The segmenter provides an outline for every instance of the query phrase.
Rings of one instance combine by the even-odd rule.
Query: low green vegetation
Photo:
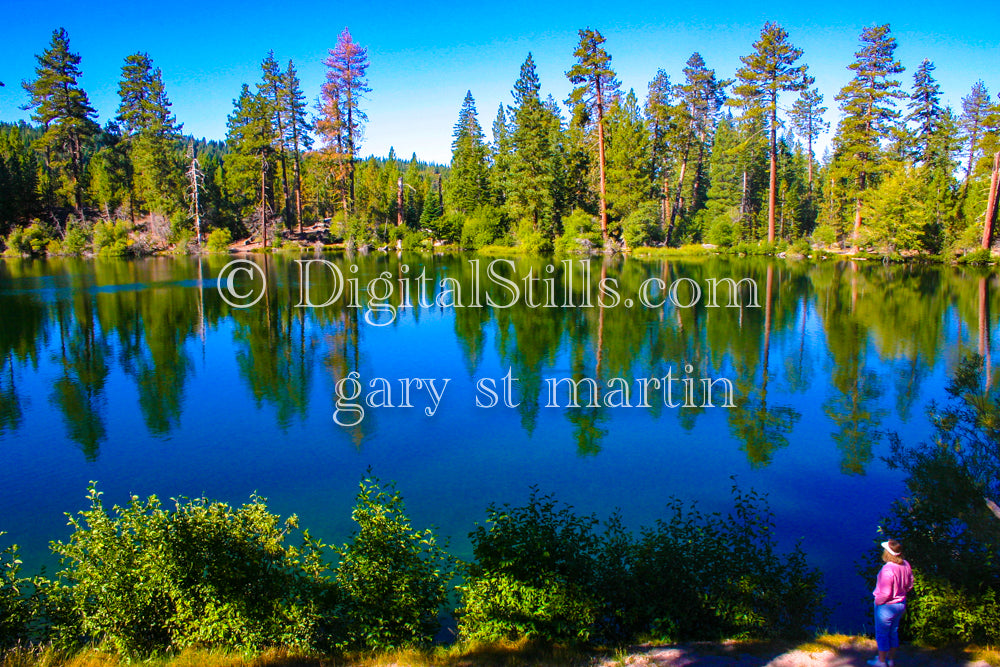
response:
[[[431,646],[453,589],[457,591],[459,635],[466,642],[535,641],[585,646],[614,645],[647,635],[667,639],[801,635],[818,620],[821,603],[818,572],[807,567],[802,553],[776,554],[767,507],[756,495],[734,492],[734,509],[728,517],[708,516],[672,504],[669,517],[636,535],[627,532],[616,515],[603,524],[535,491],[524,507],[489,506],[486,523],[472,532],[475,560],[464,565],[449,555],[432,529],[416,529],[408,519],[400,492],[368,475],[361,483],[352,515],[356,528],[348,542],[333,549],[298,528],[296,516],[282,520],[256,495],[240,508],[202,498],[173,500],[169,507],[154,496],[107,509],[93,484],[88,491],[89,508],[70,516],[70,539],[51,543],[63,566],[53,579],[22,577],[16,546],[2,552],[0,641],[5,648],[28,641],[45,641],[69,653],[93,646],[122,657],[140,657],[193,648],[259,652],[272,647],[328,654]],[[452,586],[457,573],[465,575],[457,589]]]

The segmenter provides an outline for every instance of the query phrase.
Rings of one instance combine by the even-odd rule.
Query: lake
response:
[[[256,491],[280,514],[298,513],[302,525],[329,543],[347,539],[353,498],[365,470],[399,485],[415,525],[436,525],[456,555],[470,557],[468,535],[491,502],[524,503],[533,486],[602,519],[617,508],[633,529],[656,521],[672,497],[696,502],[702,511],[728,511],[733,484],[767,493],[782,548],[801,540],[811,564],[823,570],[832,612],[831,628],[860,633],[869,624],[871,583],[857,575],[858,563],[879,539],[879,521],[903,490],[901,476],[883,463],[890,431],[908,442],[928,438],[927,405],[943,398],[947,377],[963,354],[990,351],[999,298],[995,277],[981,270],[843,261],[814,263],[707,257],[667,261],[635,259],[508,259],[454,255],[278,255],[242,257],[217,256],[111,260],[0,260],[0,453],[0,544],[19,543],[28,572],[55,565],[46,544],[69,535],[65,514],[83,509],[87,481],[96,480],[107,504],[126,503],[130,495],[202,496],[240,504]],[[744,281],[731,300],[726,278]]]

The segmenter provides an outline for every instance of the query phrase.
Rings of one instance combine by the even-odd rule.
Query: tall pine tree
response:
[[[67,181],[67,187],[73,193],[72,201],[78,215],[82,215],[83,197],[84,150],[88,141],[100,131],[95,121],[96,112],[78,81],[82,73],[79,67],[82,58],[70,51],[68,34],[64,28],[53,31],[50,47],[37,57],[34,81],[26,81],[21,84],[30,97],[26,109],[32,110],[31,119],[43,126],[43,133],[35,145],[44,154],[46,168]]]
[[[574,108],[582,108],[584,113],[580,116],[596,126],[598,154],[600,219],[603,241],[606,247],[608,242],[608,227],[604,115],[609,104],[617,97],[619,84],[614,73],[610,68],[611,57],[603,47],[605,39],[598,31],[588,28],[579,30],[579,42],[574,55],[578,60],[567,73],[570,82],[577,86],[571,93],[568,102]]]
[[[866,27],[860,35],[861,49],[855,53],[855,62],[848,66],[855,76],[836,96],[843,114],[834,140],[836,165],[841,176],[850,183],[850,192],[854,200],[854,222],[851,236],[856,249],[861,230],[863,197],[868,188],[876,185],[883,168],[882,142],[887,139],[900,113],[896,108],[896,101],[905,97],[895,76],[903,72],[903,67],[894,57],[896,42],[890,33],[889,24]]]
[[[769,21],[763,28],[759,40],[753,44],[754,52],[740,59],[743,65],[737,72],[738,83],[734,88],[737,102],[743,109],[743,113],[762,118],[769,134],[768,242],[775,241],[775,231],[777,188],[777,146],[778,102],[780,93],[805,90],[814,80],[806,75],[806,65],[795,65],[803,52],[788,41],[788,33],[780,26]]]
[[[451,170],[449,181],[450,204],[453,209],[466,215],[470,214],[487,201],[488,191],[486,152],[483,133],[471,91],[467,90],[453,134]]]

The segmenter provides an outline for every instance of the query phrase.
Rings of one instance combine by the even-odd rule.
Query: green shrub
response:
[[[419,250],[422,249],[428,237],[421,231],[413,230],[415,231],[408,231],[402,236],[401,249],[407,251]]]
[[[36,221],[24,228],[14,228],[5,240],[6,254],[10,256],[24,256],[37,257],[45,255],[49,243],[54,239],[42,223]]]
[[[829,246],[836,242],[837,238],[837,234],[833,227],[829,225],[820,225],[813,231],[812,236],[813,241],[824,246]]]
[[[706,237],[708,242],[721,247],[731,247],[737,238],[736,227],[727,214],[719,217],[713,222],[708,231]]]
[[[593,249],[602,247],[602,239],[599,226],[595,217],[579,209],[574,209],[574,211],[562,221],[563,234],[556,239],[554,249],[558,254],[579,253],[588,253]]]
[[[540,496],[537,489],[533,488],[527,506],[519,507],[489,505],[487,509],[487,525],[478,527],[471,535],[475,560],[461,589],[462,601],[458,611],[460,635],[465,639],[491,641],[501,638],[513,639],[528,638],[549,642],[564,641],[585,641],[590,638],[599,605],[593,591],[599,540],[594,530],[597,518],[576,516],[571,507],[561,505],[551,496]]]
[[[218,253],[228,253],[229,247],[232,241],[230,229],[215,229],[208,234],[206,242],[206,247],[209,252]]]
[[[21,561],[18,556],[18,545],[11,545],[0,552],[0,651],[29,638],[29,628],[33,615],[31,595],[32,582],[20,576]],[[0,538],[7,533],[0,532]]]
[[[963,255],[956,261],[961,264],[985,264],[992,263],[993,259],[989,249],[978,248]]]
[[[506,230],[507,223],[502,213],[496,208],[489,206],[483,206],[478,209],[464,222],[461,233],[461,246],[465,248],[477,250],[502,238]]]
[[[391,483],[384,485],[370,475],[361,481],[352,516],[357,527],[350,541],[339,549],[340,561],[334,577],[343,599],[346,626],[343,648],[383,650],[413,645],[429,644],[439,626],[438,615],[447,598],[447,586],[452,576],[452,561],[437,541],[432,529],[418,530],[413,528],[406,514],[402,496]]]
[[[796,254],[806,256],[810,254],[811,250],[811,246],[808,239],[804,238],[799,238],[790,246],[790,251]]]
[[[733,487],[734,509],[726,516],[701,514],[693,507],[686,511],[674,500],[669,519],[658,521],[653,528],[644,530],[638,544],[634,574],[642,603],[635,616],[638,630],[666,639],[774,638],[804,636],[822,614],[822,597],[819,572],[808,567],[804,554],[799,547],[783,557],[777,553],[773,529],[773,517],[763,498],[752,491],[745,494]]]
[[[807,565],[801,548],[784,555],[777,553],[770,511],[763,499],[752,492],[743,494],[734,487],[734,509],[728,516],[704,515],[692,508],[685,511],[676,500],[669,507],[670,515],[640,533],[638,540],[622,528],[620,517],[613,516],[599,535],[596,517],[581,517],[534,490],[526,507],[489,506],[486,524],[471,534],[475,558],[460,594],[459,629],[463,638],[486,641],[527,638],[550,642],[579,641],[620,642],[647,635],[666,640],[791,637],[805,635],[823,614],[819,573]]]
[[[125,221],[117,221],[113,222],[99,222],[94,225],[93,242],[94,253],[104,257],[121,257],[132,253],[132,243],[129,236],[131,229],[129,224]]]
[[[904,623],[914,638],[929,643],[961,641],[995,642],[1000,633],[1000,532],[997,519],[984,500],[1000,498],[1000,389],[986,382],[984,358],[974,355],[960,360],[946,388],[947,402],[930,406],[927,414],[934,431],[929,441],[906,444],[897,434],[890,434],[891,454],[886,460],[890,467],[905,471],[906,496],[894,502],[882,524],[884,533],[900,540],[913,569],[917,586],[910,601]],[[879,566],[874,549],[866,576],[873,580]]]
[[[646,203],[631,213],[622,223],[622,230],[623,238],[628,248],[636,248],[649,245],[660,240],[660,229],[659,222],[660,206],[656,203]]]
[[[917,571],[915,575],[915,587],[907,601],[907,613],[904,619],[904,628],[914,637],[927,644],[940,646],[958,643],[988,645],[995,643],[1000,634],[1000,600],[996,589],[985,588],[982,592],[972,593],[961,589],[940,578],[930,578]]]
[[[62,249],[65,254],[74,256],[82,254],[85,250],[89,242],[89,238],[85,229],[75,224],[68,226],[64,240],[63,239]]]
[[[316,643],[326,592],[320,572],[319,545],[305,533],[301,550],[284,546],[285,539],[297,523],[294,515],[282,524],[258,496],[239,508],[202,499],[176,501],[173,510],[164,509],[155,495],[143,501],[134,496],[126,507],[113,507],[113,516],[104,509],[99,492],[91,485],[88,496],[91,508],[69,518],[74,530],[67,543],[54,542],[52,548],[63,560],[59,581],[69,613],[58,631],[67,643],[79,638],[108,645],[125,655],[142,655],[172,647],[202,646],[256,650],[273,645],[306,647]]]

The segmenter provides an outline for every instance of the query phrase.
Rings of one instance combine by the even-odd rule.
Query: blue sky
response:
[[[315,102],[323,76],[322,61],[344,27],[369,51],[371,92],[365,105],[369,118],[362,154],[385,155],[392,145],[400,156],[448,162],[452,132],[465,91],[472,90],[487,135],[499,104],[511,102],[510,90],[528,51],[534,53],[544,94],[563,101],[571,88],[563,73],[571,66],[579,27],[600,29],[624,89],[635,88],[641,102],[656,70],[663,67],[674,82],[681,81],[684,62],[696,50],[721,77],[731,77],[768,19],[782,24],[800,49],[830,109],[826,118],[835,124],[838,112],[832,96],[851,78],[848,69],[863,26],[889,22],[899,45],[897,56],[907,69],[901,80],[909,89],[913,71],[923,58],[932,59],[947,102],[957,107],[976,80],[982,78],[993,95],[1000,89],[1000,2],[891,2],[836,6],[832,3],[780,2],[532,2],[460,3],[448,2],[290,3],[249,1],[152,3],[57,1],[40,4],[2,0],[4,17],[14,17],[5,33],[0,76],[0,121],[27,118],[19,108],[27,99],[18,82],[33,76],[35,56],[47,47],[53,28],[66,27],[73,50],[82,56],[83,84],[103,123],[115,115],[121,64],[128,54],[146,50],[161,69],[177,119],[194,135],[222,139],[226,131],[226,118],[243,82],[257,83],[260,62],[271,48],[282,65],[294,59],[308,99]]]

